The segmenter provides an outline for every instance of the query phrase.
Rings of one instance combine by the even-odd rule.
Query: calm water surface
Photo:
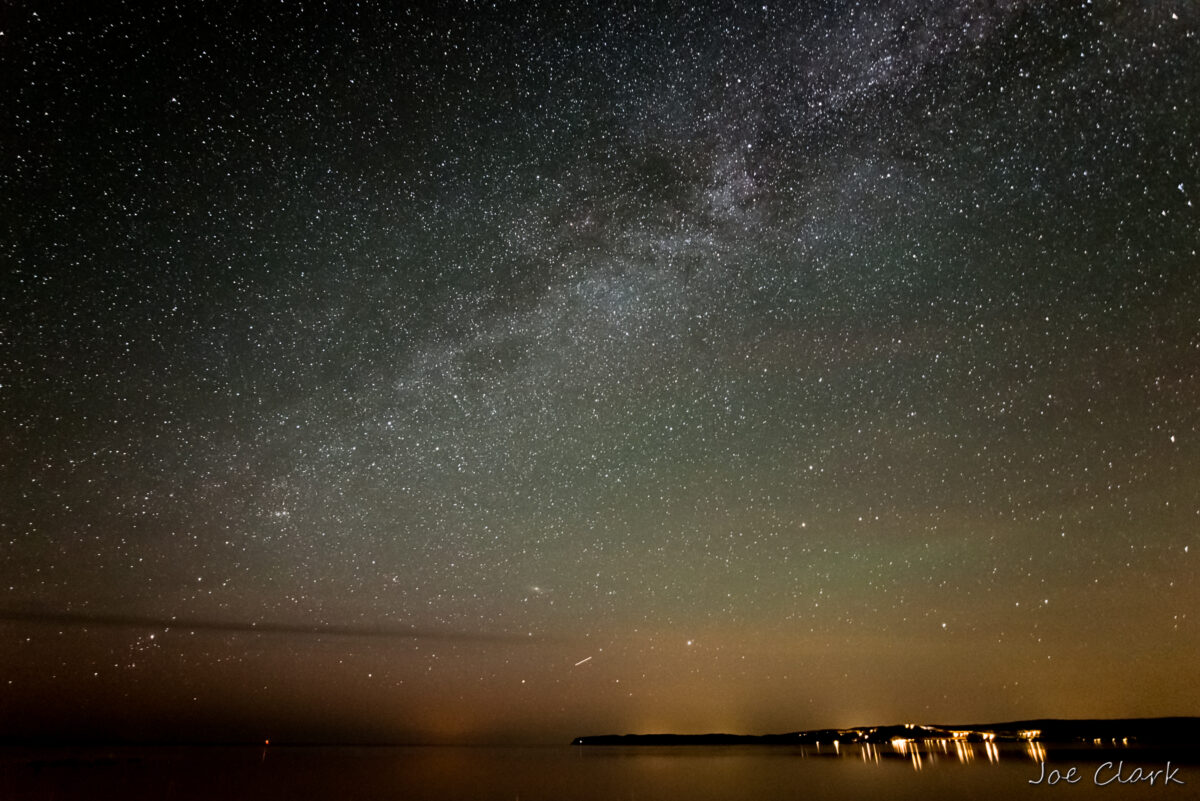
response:
[[[705,799],[1019,799],[1177,799],[1200,798],[1200,756],[1193,746],[1154,752],[1132,748],[1115,751],[1012,745],[990,746],[949,744],[905,752],[893,748],[748,746],[722,747],[587,747],[497,748],[485,747],[8,749],[0,752],[0,799],[63,801],[67,799],[289,799],[400,799],[418,801],[485,799],[532,801],[701,801]],[[1123,762],[1121,780],[1166,768],[1168,758],[1182,784],[1121,783],[1117,778],[1117,762]],[[1065,771],[1075,766],[1079,783],[1028,784],[1051,770]],[[1102,769],[1097,786],[1096,768],[1110,759],[1114,767]]]

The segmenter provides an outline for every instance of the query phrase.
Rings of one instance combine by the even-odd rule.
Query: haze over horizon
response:
[[[1001,3],[825,0],[808,3],[183,4],[177,7],[11,3],[0,21],[4,164],[0,190],[0,737],[171,741],[564,742],[577,735],[635,732],[774,732],[893,723],[1199,715],[1200,584],[1200,5],[1190,2]]]

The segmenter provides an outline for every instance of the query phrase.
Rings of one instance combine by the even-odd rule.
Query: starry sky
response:
[[[749,3],[7,3],[0,15],[0,299],[0,738],[385,742],[555,742],[601,732],[760,732],[918,720],[960,723],[1036,716],[1200,715],[1200,561],[1200,8],[1194,2],[887,0]]]

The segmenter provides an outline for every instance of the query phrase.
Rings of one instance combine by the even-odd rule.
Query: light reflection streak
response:
[[[981,748],[984,756],[989,764],[999,764],[1003,753],[1006,759],[1023,758],[1041,763],[1047,761],[1047,749],[1040,740],[1027,736],[1035,732],[1027,731],[1005,735],[988,732],[973,733],[952,731],[948,737],[913,737],[897,736],[882,742],[869,740],[874,731],[842,731],[853,739],[843,750],[841,740],[832,740],[833,754],[819,742],[810,744],[816,753],[846,759],[860,757],[863,762],[880,764],[887,759],[902,759],[908,761],[915,771],[922,771],[928,766],[936,766],[943,758],[962,764],[971,764],[978,760],[977,748]],[[1128,746],[1129,738],[1111,738],[1112,747]],[[805,746],[800,755],[805,757],[810,751]],[[1107,745],[1106,741],[1098,740],[1098,748]]]

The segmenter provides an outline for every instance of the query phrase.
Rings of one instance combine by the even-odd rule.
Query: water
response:
[[[499,801],[699,801],[723,799],[814,799],[949,799],[1094,798],[1103,799],[1200,798],[1200,755],[1193,746],[1153,751],[1133,748],[1111,751],[1030,745],[928,744],[916,752],[891,748],[751,746],[711,747],[560,747],[192,748],[21,749],[0,750],[0,799],[60,801],[74,799],[217,799],[221,800],[400,799],[407,801],[458,801],[462,799],[495,799]],[[1182,784],[1124,784],[1115,779],[1118,762],[1123,762],[1121,779],[1166,768],[1168,758]],[[1077,783],[1029,784],[1053,769],[1063,774],[1075,766]],[[1096,768],[1108,760],[1114,764],[1096,776]]]

